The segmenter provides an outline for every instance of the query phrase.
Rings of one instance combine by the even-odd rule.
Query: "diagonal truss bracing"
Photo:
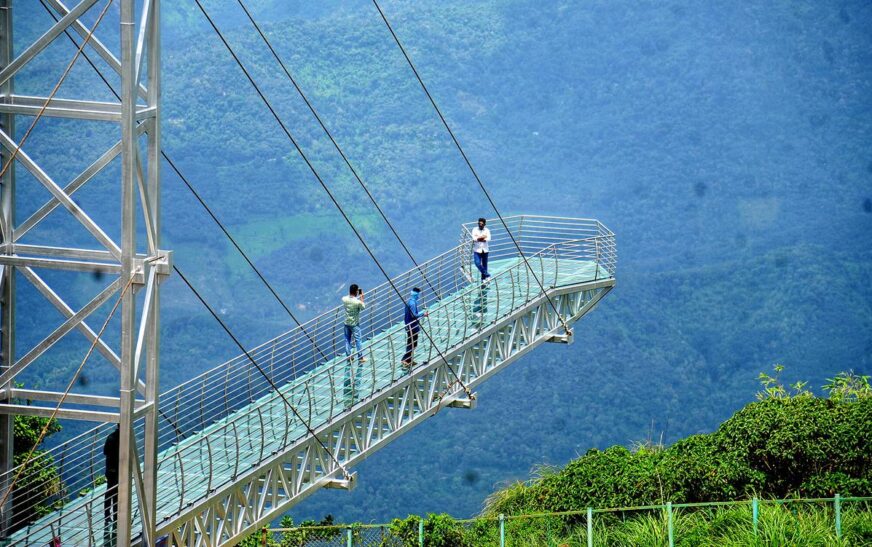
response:
[[[441,409],[448,407],[469,407],[469,402],[448,371],[448,365],[453,366],[467,386],[474,387],[541,344],[560,336],[563,325],[549,302],[543,296],[457,347],[448,357],[449,362],[439,361],[396,382],[377,396],[357,404],[338,419],[319,428],[315,433],[344,465],[354,465]],[[234,544],[263,525],[276,518],[319,488],[335,486],[338,468],[314,438],[308,437],[253,469],[241,473],[234,482],[213,492],[210,496],[159,526],[158,534],[167,534],[170,545],[206,546]],[[552,301],[570,322],[575,322],[595,307],[614,285],[614,278],[561,288],[551,292]]]
[[[68,6],[64,0],[44,0],[57,17],[38,38],[17,52],[13,50],[13,0],[0,0],[0,158],[3,170],[0,191],[0,321],[2,349],[0,377],[0,494],[10,489],[12,416],[22,414],[115,423],[120,429],[117,536],[123,543],[138,535],[150,542],[154,537],[158,354],[160,285],[171,271],[171,253],[160,249],[160,0],[79,0]],[[14,79],[66,33],[80,36],[79,52],[64,40],[74,64],[85,47],[96,53],[121,80],[120,101],[110,102],[82,98],[47,97],[15,94]],[[41,116],[113,124],[119,139],[109,148],[91,146],[95,160],[69,181],[63,181],[27,152],[27,142],[16,142],[16,119],[23,116],[39,132]],[[76,331],[119,371],[117,395],[104,396],[25,389],[16,386],[16,377],[45,359],[47,350]],[[31,285],[61,315],[61,322],[30,347],[14,347],[16,318],[33,311],[15,306],[21,280]],[[91,181],[103,176],[115,159],[120,159],[121,175],[113,187],[120,189],[121,200],[112,226],[121,226],[119,238],[108,235],[114,231],[100,224],[72,195]],[[72,304],[71,289],[55,283],[43,273],[54,270],[109,276],[109,281],[78,310]],[[63,242],[42,240],[38,228],[55,215],[66,215],[81,225],[93,236],[91,249],[67,246]],[[16,181],[16,170],[24,169],[51,196],[24,219],[16,216],[16,185],[30,178]],[[120,298],[120,337],[100,338],[87,320],[113,298]],[[98,32],[118,34],[111,42],[103,42],[85,19],[116,1],[119,18],[114,30],[106,22]],[[19,525],[11,499],[0,511],[0,537],[8,535]],[[144,428],[144,446],[136,447],[134,427]],[[136,234],[137,223],[145,227],[145,241],[138,244]],[[27,492],[19,492],[14,503],[26,503]],[[132,514],[138,514],[139,528],[132,530]],[[79,139],[87,145],[88,139],[84,124]],[[119,51],[113,52],[105,43],[119,43]],[[132,280],[133,291],[121,291]]]
[[[588,313],[614,287],[616,259],[614,235],[595,220],[521,216],[506,219],[541,281],[545,282],[552,307],[506,235],[497,227],[493,233],[490,282],[484,284],[471,280],[470,230],[462,228],[460,245],[391,280],[405,292],[421,284],[424,273],[434,282],[435,294],[423,293],[429,313],[422,326],[432,331],[437,348],[424,339],[413,353],[418,363],[409,374],[400,364],[408,344],[401,309],[387,284],[367,290],[367,307],[361,315],[366,363],[349,363],[342,348],[342,307],[328,311],[300,327],[283,334],[162,394],[158,423],[156,533],[179,545],[233,544],[256,526],[290,507],[320,487],[350,488],[356,480],[339,470],[357,462],[443,407],[473,408],[477,400],[468,397],[461,384],[476,385],[544,342],[569,343],[574,339],[562,329],[561,316],[573,322]],[[77,544],[102,535],[104,525],[100,516],[105,489],[94,482],[102,469],[100,448],[107,429],[101,426],[50,451],[65,480],[66,493],[43,503],[64,502],[63,510],[45,517],[13,535],[12,543],[49,541],[56,532],[64,542]],[[269,383],[255,370],[253,362],[270,376]],[[299,412],[287,412],[286,398]],[[85,496],[74,495],[85,488],[93,490]],[[315,342],[328,356],[313,349]],[[143,446],[139,429],[136,446]]]

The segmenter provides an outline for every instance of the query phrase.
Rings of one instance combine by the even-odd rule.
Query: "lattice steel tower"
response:
[[[13,0],[0,0],[0,154],[4,167],[15,153],[14,163],[0,179],[0,262],[2,289],[2,357],[0,372],[0,465],[3,478],[0,493],[5,492],[11,480],[13,425],[14,415],[50,416],[61,401],[58,418],[119,423],[120,443],[117,536],[120,544],[126,544],[141,531],[131,529],[132,510],[139,509],[143,544],[154,545],[158,395],[160,286],[171,270],[171,253],[160,249],[160,145],[160,0],[115,0],[100,31],[115,31],[107,21],[118,21],[120,54],[105,45],[82,18],[93,21],[109,0],[80,0],[71,8],[59,0],[46,0],[56,22],[32,43],[13,54]],[[16,95],[13,84],[16,75],[54,42],[62,40],[69,46],[65,64],[82,45],[89,58],[110,67],[120,84],[119,102]],[[119,127],[117,143],[105,150],[95,144],[90,149],[100,156],[73,179],[61,182],[27,153],[27,143],[16,153],[21,137],[14,130],[29,125],[40,112],[42,116],[111,123]],[[89,344],[120,371],[118,397],[92,395],[16,388],[16,377],[43,357],[62,338],[83,335]],[[108,236],[118,228],[102,228],[73,197],[73,193],[101,173],[109,177],[108,166],[120,157],[120,202],[116,208],[121,225],[119,242]],[[16,295],[24,284],[31,284],[64,318],[33,347],[16,347],[16,322],[29,311],[16,306]],[[55,208],[62,208],[90,233],[98,245],[88,249],[39,243],[36,229]],[[68,304],[74,297],[49,284],[45,271],[101,272],[105,285],[79,310]],[[16,171],[26,170],[52,197],[27,218],[16,217]],[[88,319],[97,309],[107,310],[119,298],[120,331],[100,338],[97,333],[104,318]],[[11,495],[0,511],[3,538],[10,531],[12,507]],[[78,137],[87,148],[90,133],[83,130]],[[147,237],[137,246],[137,225]],[[59,76],[64,66],[59,63],[53,73]]]

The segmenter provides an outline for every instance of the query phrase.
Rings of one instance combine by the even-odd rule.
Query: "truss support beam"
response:
[[[112,146],[90,144],[83,124],[81,139],[94,161],[71,180],[62,181],[23,149],[16,152],[15,160],[0,181],[0,496],[8,488],[12,461],[12,423],[15,415],[48,417],[56,410],[59,418],[119,424],[120,429],[118,511],[113,530],[120,546],[137,538],[150,546],[155,543],[157,428],[159,370],[160,288],[172,269],[171,253],[160,248],[160,91],[160,0],[117,0],[120,24],[113,30],[104,24],[99,32],[117,34],[105,42],[93,34],[86,47],[97,53],[121,79],[120,102],[97,101],[87,97],[53,98],[14,94],[14,77],[51,44],[67,32],[79,45],[91,31],[81,18],[102,1],[74,0],[68,8],[64,0],[45,0],[57,19],[36,39],[15,56],[12,49],[12,0],[0,1],[0,166],[4,167],[17,147],[15,125],[17,116],[41,116],[112,123],[118,130]],[[15,388],[18,373],[45,362],[46,351],[76,330],[119,371],[117,397]],[[60,324],[32,347],[14,348],[16,315],[30,310],[15,309],[16,279],[25,278],[62,317]],[[95,178],[109,176],[109,165],[120,158],[121,176],[115,181],[122,197],[112,226],[101,226],[72,195]],[[65,241],[38,241],[52,231],[37,230],[53,212],[83,225],[94,236],[93,248],[64,246]],[[51,195],[25,219],[16,218],[16,166],[25,168]],[[78,289],[74,282],[64,286],[40,274],[46,270],[107,278],[102,291],[83,300],[88,303],[77,311],[67,303],[82,300],[67,293]],[[120,333],[110,328],[101,336],[84,320],[93,313],[100,315],[116,297],[120,300],[115,319],[120,322]],[[0,508],[0,543],[8,536],[13,517],[11,495],[6,507]],[[63,39],[70,53],[62,61],[72,58],[77,48]],[[145,238],[137,242],[137,226],[144,226]],[[34,131],[51,131],[51,124],[39,124]],[[133,529],[134,510],[143,524]]]
[[[449,408],[464,409],[472,410],[476,408],[478,399],[476,394],[473,394],[473,398],[465,397],[459,397],[450,401],[446,406]]]
[[[360,402],[336,419],[322,426],[284,451],[269,458],[256,467],[239,474],[232,483],[214,489],[206,498],[195,501],[177,514],[159,515],[158,536],[167,535],[169,545],[208,547],[236,543],[321,488],[334,487],[343,483],[334,478],[342,472],[325,447],[347,468],[358,463],[439,410],[456,402],[462,407],[471,408],[475,402],[464,399],[465,395],[448,369],[452,367],[465,385],[473,388],[563,330],[560,319],[546,299],[540,297],[445,353],[447,360],[432,361],[369,399]],[[557,309],[561,310],[569,323],[573,323],[588,313],[614,285],[614,278],[560,288],[549,293]]]
[[[117,57],[98,39],[92,36],[91,40],[88,42],[88,46],[98,53],[115,72],[120,75],[121,71],[121,63]],[[61,0],[46,0],[49,5],[61,16],[66,16],[70,11]],[[80,36],[83,40],[88,34],[89,30],[83,23],[77,20],[71,26]],[[137,93],[140,99],[147,99],[148,92],[141,82],[138,85]]]
[[[0,113],[34,116],[53,117],[99,121],[121,122],[121,107],[116,103],[111,103],[92,101],[80,101],[54,98],[26,96],[15,96],[0,100]],[[140,107],[136,109],[135,120],[140,121],[155,117],[156,110],[150,107]]]
[[[0,375],[10,369],[14,363],[15,353],[14,341],[16,278],[15,268],[3,265],[0,277]],[[5,244],[13,242],[13,232],[16,220],[15,215],[15,164],[8,167],[0,182],[0,241]],[[14,423],[14,416],[6,414],[0,416],[0,492],[5,492],[11,484],[11,469],[13,461]],[[13,59],[13,21],[12,0],[0,0],[0,72],[8,70]],[[4,537],[10,528],[12,513],[12,496],[0,509],[0,537]],[[15,114],[0,112],[0,132],[15,135]],[[0,98],[5,100],[11,97],[14,92],[12,79],[8,79],[0,85]],[[10,160],[10,152],[0,145],[0,165],[5,166]],[[0,399],[8,396],[3,388],[0,392]],[[0,256],[7,256],[9,252],[2,249]]]
[[[347,479],[331,478],[325,481],[323,487],[327,489],[336,489],[350,491],[356,487],[357,483],[357,472],[351,473]]]
[[[5,404],[0,406],[0,414],[5,415],[14,415],[35,416],[45,418],[50,418],[53,416],[58,419],[68,419],[97,422],[119,423],[119,414],[99,411],[94,411],[70,409],[62,409],[55,411],[55,408],[27,405]]]
[[[573,337],[571,331],[567,333],[554,334],[546,340],[546,342],[553,343],[564,344],[568,345],[573,343]]]
[[[0,71],[0,85],[8,81],[22,68],[42,51],[67,28],[97,2],[97,0],[81,0],[78,4],[56,23],[47,31]],[[12,2],[7,2],[11,6]]]

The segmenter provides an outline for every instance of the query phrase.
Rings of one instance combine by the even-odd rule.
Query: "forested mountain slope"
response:
[[[717,6],[656,2],[513,1],[384,3],[384,7],[502,211],[599,218],[619,235],[618,288],[578,328],[575,345],[540,349],[485,385],[475,412],[443,412],[360,466],[360,485],[354,493],[321,492],[297,509],[304,516],[365,520],[436,510],[459,515],[475,513],[494,485],[525,476],[535,463],[562,463],[589,449],[662,436],[667,441],[710,430],[744,404],[757,373],[777,362],[817,386],[848,363],[860,373],[872,368],[872,152],[872,37],[872,8],[865,2],[759,2]],[[191,2],[164,2],[164,147],[299,314],[306,318],[336,304],[347,282],[375,285],[382,279]],[[492,214],[371,5],[362,0],[335,2],[253,2],[251,7],[370,188],[420,260],[454,246],[460,222]],[[247,345],[260,343],[290,327],[290,321],[168,168],[164,178],[164,244]],[[391,273],[410,266],[261,44],[233,3],[205,2],[362,229]],[[161,383],[167,388],[238,353],[178,280],[168,281],[164,299]],[[95,158],[73,122],[42,120],[26,149],[60,180],[68,180]],[[73,50],[58,43],[15,81],[18,93],[48,93]],[[30,385],[62,387],[86,348],[70,343],[54,348],[43,368],[22,379]],[[22,283],[19,348],[56,325],[51,309]],[[107,175],[76,195],[94,217],[115,227],[116,180]],[[51,23],[37,0],[16,1],[16,41],[25,44]],[[62,97],[84,90],[95,98],[109,99],[103,85],[83,63],[61,90]],[[56,223],[32,237],[88,245],[88,236],[56,214]],[[88,365],[86,392],[109,393],[116,389],[110,367],[96,360]],[[19,169],[23,218],[44,193]],[[61,286],[93,291],[97,281],[58,274],[50,280]],[[107,145],[118,138],[111,125],[93,123],[86,136]],[[56,439],[82,429],[68,423]],[[111,10],[105,25],[117,24],[117,13]]]

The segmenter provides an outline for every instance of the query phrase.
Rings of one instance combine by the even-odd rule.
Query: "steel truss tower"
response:
[[[0,181],[0,274],[2,306],[2,357],[0,375],[0,493],[4,492],[11,481],[13,422],[14,415],[50,416],[58,402],[62,402],[57,418],[119,423],[120,443],[117,535],[119,544],[127,544],[141,532],[131,529],[132,512],[138,504],[143,544],[153,545],[155,524],[160,286],[171,271],[171,253],[160,249],[160,0],[116,0],[104,23],[89,40],[83,52],[112,69],[121,85],[119,102],[15,95],[13,78],[54,41],[63,40],[69,45],[65,63],[77,52],[65,33],[82,45],[91,29],[82,18],[102,9],[108,0],[79,0],[70,8],[61,0],[46,0],[57,20],[36,40],[13,55],[13,0],[0,0],[0,156],[5,166],[18,145],[15,132],[16,118],[23,118],[18,127],[27,126],[43,108],[43,116],[112,123],[120,127],[118,142],[107,149],[91,148],[99,157],[72,180],[60,181],[27,154],[26,143]],[[45,352],[63,338],[80,335],[120,372],[118,397],[98,396],[72,392],[64,398],[61,392],[17,388],[16,377],[42,359]],[[118,156],[121,162],[120,242],[106,234],[117,230],[101,228],[73,198],[73,193],[104,171]],[[23,284],[30,284],[65,318],[32,347],[16,347],[16,320],[29,312],[16,305],[16,294]],[[32,242],[33,231],[58,207],[56,214],[69,214],[91,234],[98,245],[88,249]],[[67,303],[72,297],[53,287],[40,274],[50,270],[99,273],[110,282],[78,310]],[[52,197],[27,218],[16,217],[16,171],[26,170]],[[120,333],[107,338],[96,335],[104,317],[88,319],[98,309],[107,310],[119,297]],[[120,5],[119,56],[97,38],[101,31],[113,30],[108,21],[117,17]],[[12,499],[0,509],[0,537],[10,532]],[[147,240],[136,246],[137,223],[144,228]],[[83,129],[79,142],[88,144],[88,135]],[[55,73],[58,79],[65,65],[58,63]]]

